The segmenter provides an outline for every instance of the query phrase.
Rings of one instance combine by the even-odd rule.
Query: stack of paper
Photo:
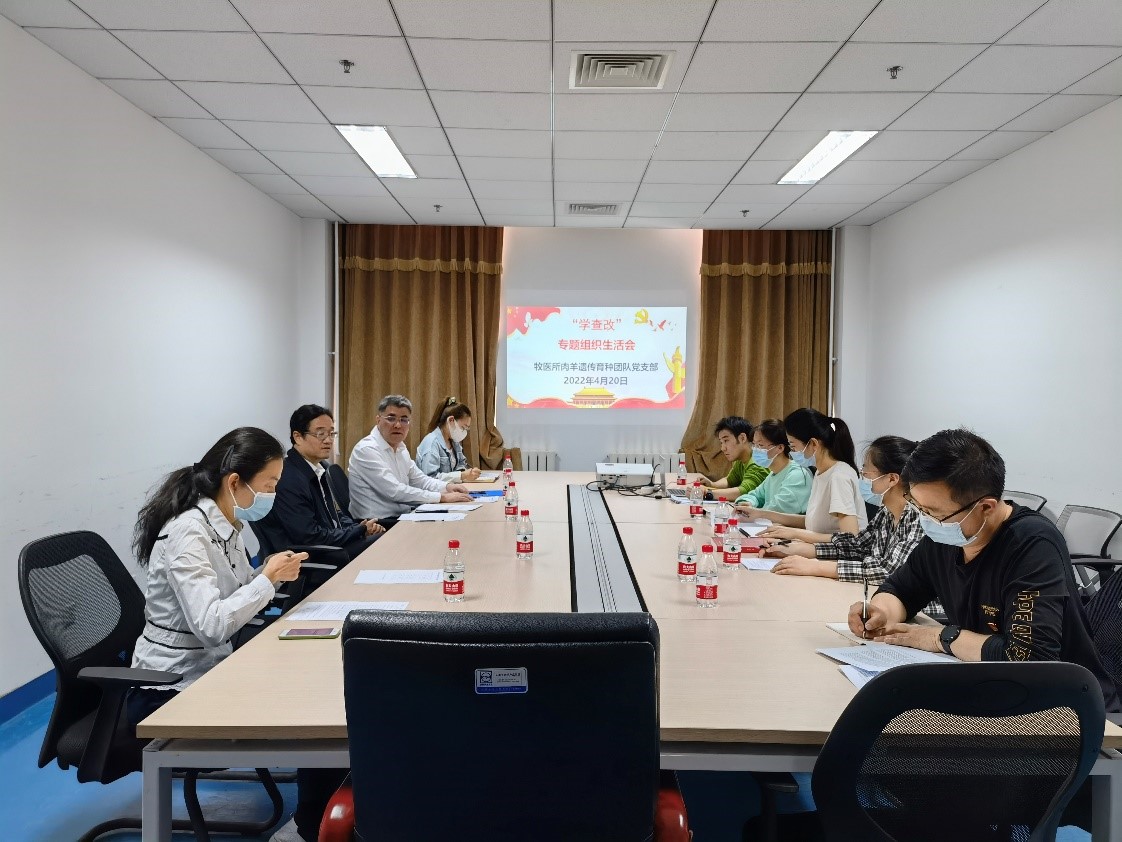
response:
[[[360,571],[355,579],[355,584],[436,584],[442,580],[442,569],[435,569],[371,570]]]
[[[481,508],[481,504],[477,503],[472,504],[466,503],[457,504],[431,503],[418,506],[414,512],[421,513],[448,512],[470,512],[475,510]]]
[[[761,558],[754,556],[742,555],[741,565],[750,570],[754,570],[770,572],[779,560],[775,558]]]
[[[400,515],[399,521],[420,522],[436,522],[459,521],[463,520],[467,515],[461,512],[418,512],[420,511]]]
[[[958,660],[952,656],[928,652],[912,648],[874,642],[867,642],[862,645],[833,648],[820,648],[815,651],[832,659],[858,668],[866,672],[876,674],[898,666],[925,663],[953,663]]]
[[[283,616],[285,620],[311,621],[342,620],[353,610],[373,609],[382,610],[406,610],[408,602],[385,602],[326,601],[307,603]]]

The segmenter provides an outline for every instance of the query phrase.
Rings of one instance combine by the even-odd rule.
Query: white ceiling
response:
[[[1122,0],[481,0],[0,0],[0,12],[299,216],[356,222],[604,227],[817,228],[876,222],[1122,95]],[[672,53],[664,89],[657,91],[569,92],[568,71],[573,50],[658,51]],[[776,184],[777,179],[830,129],[877,129],[883,132],[814,187]],[[417,180],[378,179],[343,141],[331,123],[386,125],[418,174]],[[618,202],[614,217],[570,217],[568,202]],[[895,64],[903,68],[895,81],[886,70]],[[339,60],[355,62],[344,75]]]

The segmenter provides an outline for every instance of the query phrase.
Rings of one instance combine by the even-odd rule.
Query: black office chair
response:
[[[687,842],[684,806],[672,775],[660,775],[657,668],[659,643],[657,625],[648,614],[532,614],[354,611],[345,622],[342,635],[345,695],[353,785],[353,828],[332,820],[333,813],[346,814],[349,794],[345,786],[326,813],[320,839],[398,840],[587,840]]]
[[[340,547],[328,545],[294,545],[274,546],[266,530],[262,528],[258,522],[254,521],[249,523],[260,547],[260,556],[262,560],[268,556],[284,550],[308,553],[308,560],[302,563],[300,576],[284,588],[284,593],[288,595],[285,607],[291,607],[326,581],[350,561],[345,551]]]
[[[1120,693],[1122,693],[1122,576],[1112,574],[1085,607],[1087,617],[1093,641],[1103,666],[1113,680]],[[1107,717],[1116,724],[1122,725],[1122,713],[1110,713]]]
[[[1047,501],[1046,497],[1033,493],[1010,490],[1006,490],[1002,495],[1003,500],[1011,501],[1031,509],[1033,511],[1040,513]]]
[[[346,512],[350,513],[350,503],[349,478],[341,465],[329,462],[327,470],[328,482],[339,506]]]
[[[1085,604],[1089,601],[1121,562],[1110,560],[1109,546],[1122,523],[1122,514],[1101,508],[1078,505],[1066,505],[1056,520],[1056,526],[1065,538],[1073,564],[1076,583]]]
[[[130,687],[175,684],[182,678],[178,673],[130,668],[133,649],[144,625],[144,596],[107,542],[94,532],[82,531],[55,535],[28,543],[20,552],[18,567],[20,596],[30,625],[55,666],[56,698],[39,757],[40,768],[55,760],[61,769],[76,767],[78,781],[108,783],[141,769],[141,751],[148,741],[136,738],[124,717],[125,697]],[[173,822],[174,829],[193,831],[199,840],[209,839],[208,831],[260,835],[278,823],[284,803],[268,769],[256,771],[272,802],[272,816],[263,822],[204,821],[197,793],[197,769],[184,773],[184,797],[191,820]],[[84,835],[79,842],[87,842],[113,830],[141,828],[139,818],[119,818],[99,824]]]

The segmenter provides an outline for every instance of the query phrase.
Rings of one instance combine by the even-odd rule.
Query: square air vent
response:
[[[593,53],[573,52],[571,58],[569,89],[642,89],[657,90],[663,87],[671,59],[672,53],[628,52]]]
[[[618,210],[618,204],[576,203],[570,203],[568,207],[568,215],[593,216],[609,216],[617,214]]]

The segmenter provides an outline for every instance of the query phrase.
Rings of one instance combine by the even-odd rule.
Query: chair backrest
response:
[[[350,509],[350,501],[349,480],[346,473],[341,465],[332,462],[328,467],[328,471],[329,483],[339,505],[343,510],[349,513]]]
[[[1117,687],[1122,688],[1122,575],[1117,571],[1104,579],[1100,588],[1086,604],[1085,609],[1094,644],[1104,668],[1114,681]]]
[[[345,696],[355,805],[356,839],[395,841],[423,839],[553,840],[598,839],[626,842],[651,839],[659,773],[658,688],[657,684],[658,630],[649,614],[553,614],[354,611],[349,615],[342,633]]]
[[[917,664],[889,670],[867,683],[844,710],[826,742],[813,770],[812,789],[827,840],[859,839],[871,842],[929,842],[957,839],[1052,840],[1062,810],[1091,769],[1103,738],[1105,717],[1101,688],[1093,674],[1082,666],[1062,662]],[[1005,828],[1000,835],[990,835],[990,827]]]
[[[1003,499],[1012,501],[1037,512],[1041,511],[1047,502],[1046,498],[1040,495],[1028,492],[1006,490],[1002,495]]]
[[[1056,526],[1063,535],[1071,555],[1085,555],[1109,558],[1108,548],[1112,539],[1122,523],[1122,515],[1113,511],[1095,507],[1076,505],[1066,505],[1057,519]]]
[[[18,562],[19,592],[29,624],[55,666],[57,698],[39,757],[40,767],[58,756],[57,741],[63,730],[97,709],[102,693],[95,684],[77,679],[78,672],[85,667],[130,665],[133,649],[144,625],[144,596],[114,551],[102,537],[88,530],[59,534],[31,542],[21,550]]]

